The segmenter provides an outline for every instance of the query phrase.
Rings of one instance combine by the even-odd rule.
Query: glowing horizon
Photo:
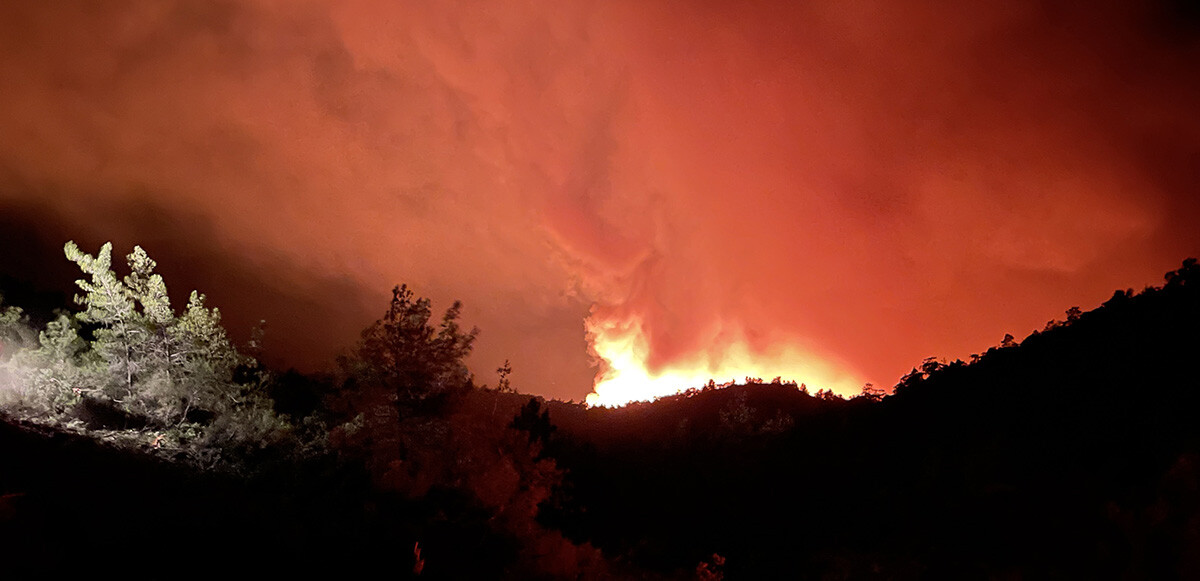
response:
[[[590,348],[600,363],[592,393],[586,395],[587,406],[616,407],[638,401],[648,401],[680,393],[690,388],[702,387],[711,380],[719,384],[743,381],[747,378],[762,378],[766,383],[774,378],[806,385],[811,390],[826,389],[843,396],[857,395],[864,383],[832,360],[803,347],[795,340],[780,340],[766,351],[755,351],[741,330],[713,340],[715,344],[704,352],[698,352],[653,371],[647,363],[650,355],[647,338],[640,322],[635,319],[618,322],[593,320],[588,321]]]

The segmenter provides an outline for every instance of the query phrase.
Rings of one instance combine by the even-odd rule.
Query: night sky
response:
[[[1021,338],[1072,306],[1092,309],[1119,288],[1147,286],[1200,250],[1200,17],[1194,3],[941,2],[451,1],[111,1],[100,2],[3,2],[0,14],[0,274],[66,293],[76,275],[60,249],[71,238],[91,252],[110,239],[122,254],[139,243],[157,260],[177,302],[197,287],[222,311],[235,338],[261,318],[268,321],[268,362],[320,370],[386,310],[391,286],[405,282],[441,310],[461,299],[464,323],[482,329],[470,362],[479,382],[495,384],[494,368],[511,359],[514,386],[524,392],[579,401],[592,390],[596,352],[611,357],[624,345],[636,366],[676,376],[777,375],[851,394],[868,381],[887,387],[927,356],[964,357],[998,343],[1006,332]],[[613,391],[606,402],[636,396]]]

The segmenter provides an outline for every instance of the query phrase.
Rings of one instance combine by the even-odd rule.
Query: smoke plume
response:
[[[494,368],[510,358],[517,388],[566,399],[589,393],[601,348],[621,342],[648,372],[745,367],[850,392],[867,380],[886,386],[927,355],[962,357],[996,343],[1006,331],[1021,336],[1073,305],[1092,308],[1117,288],[1148,285],[1186,256],[1199,254],[1200,137],[1197,17],[1180,4],[1095,3],[1073,8],[1034,2],[941,3],[829,2],[207,2],[117,0],[110,2],[6,3],[0,9],[0,205],[11,228],[35,231],[49,264],[67,238],[90,250],[113,238],[120,253],[139,243],[161,264],[173,293],[201,288],[237,328],[268,318],[268,347],[279,362],[316,370],[383,311],[390,286],[404,281],[442,306],[463,299],[465,321],[483,328],[471,363],[481,382],[494,382]],[[40,276],[11,257],[0,263],[17,275]]]

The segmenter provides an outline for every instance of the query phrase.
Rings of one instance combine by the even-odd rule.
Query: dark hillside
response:
[[[660,570],[688,571],[713,552],[723,555],[730,578],[980,578],[1027,574],[1065,578],[1175,578],[1200,576],[1200,424],[1194,420],[1200,407],[1200,271],[1191,260],[1161,288],[1118,293],[1102,307],[1050,325],[1017,344],[991,349],[971,364],[928,360],[882,401],[821,399],[778,385],[736,386],[611,410],[588,410],[587,421],[562,422],[555,450],[560,465],[568,470],[568,500],[559,508],[557,524],[582,540]]]
[[[0,546],[8,571],[44,570],[51,563],[56,574],[79,572],[156,578],[181,575],[186,578],[226,572],[234,565],[288,572],[335,563],[343,567],[370,562],[362,558],[380,548],[369,533],[375,526],[356,504],[362,496],[353,471],[313,463],[248,479],[239,475],[202,472],[187,464],[167,462],[149,453],[107,445],[88,437],[51,430],[7,419],[0,423]]]
[[[448,311],[440,335],[429,331],[427,304],[397,290],[393,317],[371,328],[379,344],[364,343],[341,378],[264,374],[265,404],[282,415],[276,431],[255,431],[258,411],[201,426],[214,435],[173,459],[147,438],[172,431],[79,428],[87,398],[65,411],[57,429],[9,415],[0,424],[0,547],[9,566],[157,577],[229,571],[235,564],[309,576],[318,566],[352,574],[386,570],[392,577],[434,579],[718,579],[967,579],[1000,578],[1200,579],[1200,364],[1200,269],[1190,260],[1160,288],[1118,293],[1096,311],[1069,314],[1019,343],[1009,340],[966,363],[928,359],[899,383],[890,397],[868,394],[848,400],[780,382],[707,387],[648,403],[596,409],[474,386],[458,364],[463,353],[428,348],[470,344],[453,324],[457,311]]]

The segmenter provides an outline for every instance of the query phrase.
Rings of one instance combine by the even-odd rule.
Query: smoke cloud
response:
[[[890,384],[926,355],[962,357],[996,343],[1006,331],[1021,336],[1075,305],[1090,309],[1118,288],[1148,285],[1186,256],[1199,254],[1200,182],[1200,91],[1197,17],[1178,4],[1057,8],[1030,1],[948,6],[943,3],[499,2],[117,2],[5,3],[0,9],[0,210],[11,231],[34,231],[49,264],[68,238],[90,251],[112,238],[120,251],[140,243],[158,260],[175,294],[199,287],[238,330],[266,317],[272,358],[307,369],[318,369],[384,311],[390,286],[404,281],[442,307],[463,299],[465,322],[483,329],[470,363],[481,381],[494,383],[493,369],[511,358],[522,391],[578,400],[590,390],[595,369],[587,334],[636,328],[650,369],[741,353],[801,353],[841,384]],[[6,258],[0,265],[25,278],[42,277],[28,259]]]

